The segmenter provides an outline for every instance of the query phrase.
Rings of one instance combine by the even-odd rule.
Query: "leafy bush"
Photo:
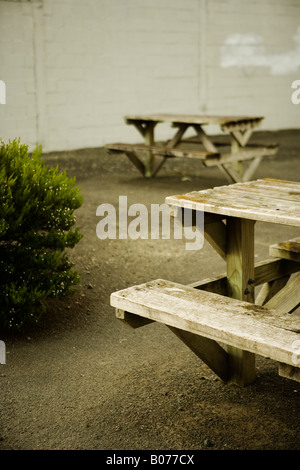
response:
[[[76,221],[73,211],[82,205],[82,198],[79,194],[79,190],[75,185],[75,179],[68,178],[65,172],[59,173],[58,168],[47,167],[41,157],[42,148],[38,148],[29,156],[28,147],[16,139],[6,145],[0,139],[0,321],[5,327],[20,328],[26,323],[38,321],[41,315],[45,310],[47,298],[65,295],[71,291],[71,287],[80,282],[78,271],[72,271],[72,265],[66,252],[66,248],[72,248],[78,243],[82,236],[78,228],[73,228]]]

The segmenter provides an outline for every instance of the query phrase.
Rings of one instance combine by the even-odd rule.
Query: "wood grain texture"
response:
[[[279,314],[275,311],[271,310],[242,301],[185,286],[168,281],[158,279],[141,285],[131,287],[111,294],[111,305],[119,310],[141,316],[173,327],[209,338],[222,343],[231,345],[240,349],[264,356],[294,367],[293,358],[294,353],[293,344],[300,339],[300,318],[289,314]]]
[[[166,203],[175,206],[184,207],[193,202],[196,210],[199,203],[199,210],[204,210],[205,212],[247,219],[300,227],[300,183],[284,181],[272,179],[262,179],[256,181],[239,183],[223,186],[201,191],[194,191],[190,193],[180,195],[170,196],[166,198]]]
[[[118,143],[114,144],[109,144],[105,146],[109,151],[116,152],[133,152],[131,151],[148,153],[150,150],[154,154],[163,156],[167,157],[188,158],[198,158],[203,160],[213,158],[218,158],[219,154],[215,152],[204,151],[195,149],[185,149],[173,148],[169,146],[151,145],[149,146],[141,144],[135,144]]]
[[[237,128],[241,129],[245,129],[259,125],[264,118],[260,116],[230,116],[208,115],[183,114],[161,113],[155,113],[153,114],[127,115],[124,119],[126,123],[147,122],[166,122],[177,123],[198,124],[202,125],[209,124],[218,124],[227,127],[227,129]]]
[[[230,297],[241,300],[254,303],[254,221],[229,217],[226,224],[227,244],[226,258],[227,264],[227,272],[228,292]],[[235,347],[228,346],[229,362],[229,371],[230,381],[241,386],[245,386],[253,382],[256,376],[255,371],[255,356],[246,349],[240,350]]]
[[[269,255],[274,257],[286,259],[298,262],[300,262],[300,237],[276,244],[270,246],[269,251]]]

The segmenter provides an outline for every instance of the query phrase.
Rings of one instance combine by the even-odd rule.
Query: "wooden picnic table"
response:
[[[226,262],[226,276],[205,282],[194,283],[193,287],[208,286],[227,296],[271,308],[279,312],[291,312],[300,305],[300,271],[294,278],[290,275],[300,270],[300,238],[294,241],[294,251],[288,248],[288,242],[282,244],[286,249],[288,256],[280,253],[280,244],[270,248],[270,253],[292,261],[284,264],[279,260],[280,266],[279,270],[278,260],[263,262],[256,266],[254,262],[255,226],[256,221],[300,227],[300,183],[271,179],[263,179],[255,181],[240,183],[179,195],[167,197],[166,202],[172,207],[183,209],[193,206],[193,210],[205,211],[206,223],[204,219],[204,235],[207,240]],[[230,352],[232,365],[236,382],[252,383],[254,376],[254,354],[232,348]],[[264,285],[257,299],[255,299],[255,288],[259,283]],[[300,333],[300,316],[295,318],[295,327]],[[283,376],[286,369],[282,364],[280,372]]]
[[[111,294],[111,304],[117,308],[117,317],[135,328],[153,321],[164,323],[224,381],[244,386],[252,383],[255,379],[255,354],[262,355],[278,362],[280,376],[300,381],[300,316],[295,312],[300,304],[300,238],[281,242],[270,247],[268,259],[255,264],[255,224],[258,221],[300,228],[300,183],[273,179],[262,179],[254,181],[239,183],[167,197],[165,202],[172,208],[172,213],[190,211],[204,213],[204,237],[225,261],[226,272],[214,278],[197,281],[186,286],[159,279]],[[254,289],[258,286],[262,286],[256,298]]]
[[[185,157],[199,159],[206,167],[213,166],[218,166],[230,183],[249,180],[259,165],[263,156],[275,155],[278,149],[278,143],[262,143],[248,142],[255,128],[259,126],[264,118],[260,116],[232,116],[169,114],[157,114],[128,115],[124,118],[126,123],[135,127],[144,140],[144,144],[127,144],[119,143],[106,145],[108,151],[125,153],[130,160],[145,177],[155,176],[168,158],[180,158]],[[155,136],[155,130],[159,123],[169,123],[175,130],[174,136],[165,143],[157,142]],[[223,132],[229,136],[229,141],[216,141],[203,130],[208,125],[218,125]],[[184,135],[188,129],[193,129],[196,135],[195,139],[184,140]],[[187,147],[185,143],[194,144],[193,148]],[[143,162],[141,154],[145,157]]]

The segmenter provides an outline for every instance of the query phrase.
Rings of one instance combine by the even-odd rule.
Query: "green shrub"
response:
[[[38,321],[41,315],[45,311],[47,298],[67,295],[73,286],[80,282],[78,271],[73,271],[66,249],[72,248],[78,243],[82,236],[75,224],[74,210],[81,206],[82,199],[74,179],[67,177],[66,172],[59,173],[58,168],[47,167],[41,158],[42,149],[38,148],[29,156],[28,146],[15,139],[6,146],[0,138],[0,324],[10,328],[21,328],[24,324]]]

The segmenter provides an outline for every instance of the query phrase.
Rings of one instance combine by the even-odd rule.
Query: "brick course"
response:
[[[131,113],[152,112],[257,114],[266,116],[263,127],[268,130],[299,127],[299,108],[291,103],[292,81],[300,78],[300,63],[293,73],[274,74],[269,66],[246,65],[222,66],[222,52],[228,41],[240,38],[245,51],[252,47],[250,54],[263,52],[266,62],[271,55],[288,59],[288,54],[300,49],[300,3],[290,0],[251,1],[189,0],[54,0],[23,2],[0,1],[0,79],[6,83],[7,93],[5,105],[0,105],[1,137],[5,140],[19,137],[32,148],[37,144],[42,144],[45,151],[101,146],[112,141],[138,141],[139,137],[134,130],[124,125],[123,115]],[[229,49],[235,58],[239,50],[237,43]],[[168,129],[163,129],[160,137],[168,137]],[[251,40],[261,41],[256,47],[251,46]]]

